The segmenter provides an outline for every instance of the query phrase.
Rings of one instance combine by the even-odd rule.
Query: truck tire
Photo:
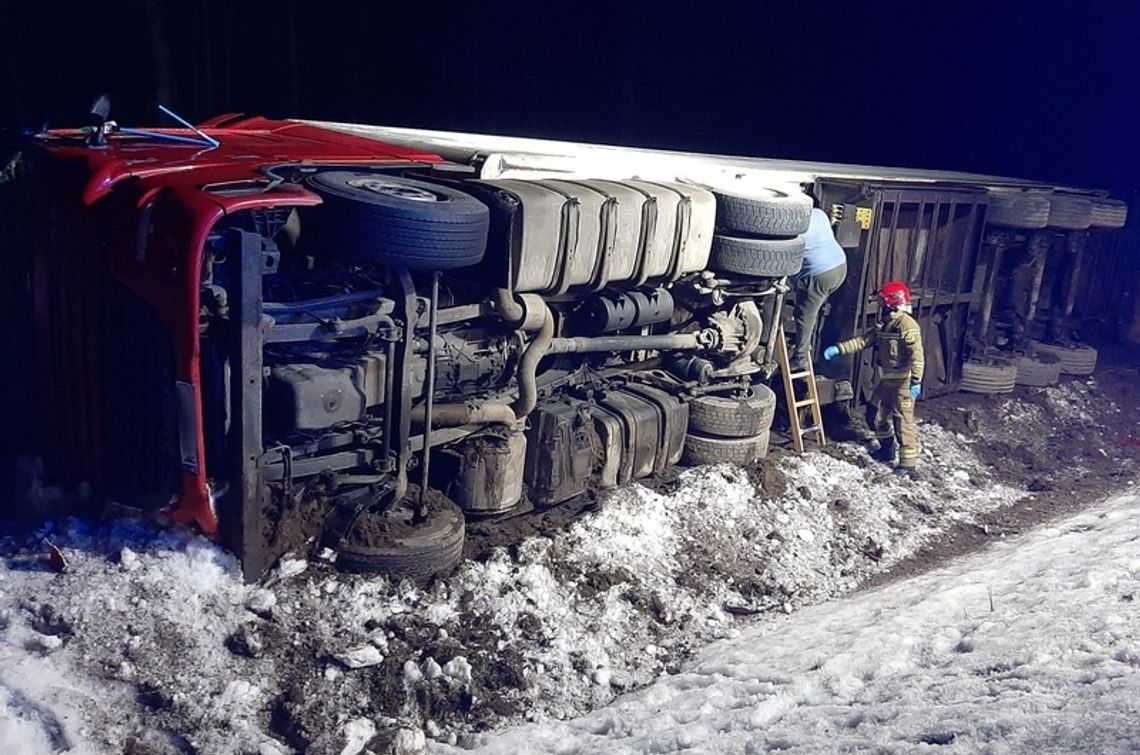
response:
[[[977,362],[965,362],[963,366],[960,390],[967,392],[986,394],[996,394],[1011,393],[1016,383],[1017,373],[1017,368],[1009,364],[985,364]]]
[[[767,455],[770,433],[766,430],[756,436],[743,438],[720,438],[691,433],[686,435],[682,461],[691,466],[721,463],[749,464]]]
[[[709,186],[717,201],[717,225],[726,229],[749,234],[779,237],[797,236],[806,232],[810,223],[812,204],[810,197],[801,193],[792,194],[777,189],[759,188],[748,194],[724,191]]]
[[[438,491],[429,489],[427,496],[428,517],[425,521],[418,523],[411,522],[419,487],[410,484],[405,498],[383,513],[364,513],[337,547],[337,567],[347,571],[382,573],[395,579],[408,578],[422,582],[436,575],[450,572],[461,561],[465,535],[465,520],[462,510],[455,503]]]
[[[1051,203],[1048,195],[1040,192],[1023,192],[1000,190],[991,190],[987,197],[986,221],[988,224],[1021,229],[1036,229],[1043,228],[1048,224]]]
[[[1061,359],[1047,351],[1033,356],[1023,356],[1015,359],[1013,363],[1017,370],[1015,382],[1019,385],[1042,387],[1055,384],[1060,381],[1061,369]]]
[[[752,390],[752,395],[743,398],[709,395],[696,398],[689,405],[689,430],[701,435],[725,438],[749,438],[762,434],[770,428],[774,417],[776,402],[775,393],[765,385],[755,385]]]
[[[1065,345],[1061,344],[1048,344],[1035,341],[1031,344],[1039,354],[1050,354],[1056,356],[1060,361],[1061,374],[1080,376],[1093,374],[1097,363],[1098,353],[1095,348],[1082,344]]]
[[[1110,199],[1098,198],[1092,200],[1092,214],[1090,227],[1116,229],[1124,227],[1127,219],[1128,206],[1124,201]]]
[[[1090,199],[1078,196],[1059,194],[1053,194],[1050,200],[1051,204],[1049,216],[1048,227],[1069,230],[1081,230],[1089,228],[1092,221],[1093,205]]]
[[[481,262],[486,249],[489,223],[489,209],[475,198],[448,186],[383,174],[360,171],[331,171],[315,174],[307,182],[325,200],[320,225],[321,236],[340,254],[358,261],[376,262],[416,269],[442,270],[471,266]]]
[[[805,247],[804,237],[800,236],[784,239],[750,238],[716,234],[713,241],[708,267],[712,270],[757,277],[781,277],[798,273],[802,265]]]

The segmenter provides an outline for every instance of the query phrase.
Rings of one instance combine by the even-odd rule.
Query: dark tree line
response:
[[[1140,129],[1140,64],[1131,31],[1140,27],[1140,5],[1106,0],[1063,0],[1043,10],[977,0],[948,4],[896,3],[703,3],[500,0],[381,0],[363,4],[305,0],[222,2],[215,0],[130,0],[118,4],[7,3],[8,34],[0,73],[2,121],[78,123],[95,93],[109,91],[116,121],[138,125],[157,124],[156,100],[195,120],[226,112],[344,120],[764,156],[958,169],[1115,187],[1140,184],[1140,144],[1130,136]]]

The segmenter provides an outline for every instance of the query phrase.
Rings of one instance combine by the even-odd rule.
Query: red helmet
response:
[[[883,306],[892,309],[896,309],[902,306],[911,306],[911,294],[907,285],[900,281],[888,281],[881,286],[880,293],[880,298]]]

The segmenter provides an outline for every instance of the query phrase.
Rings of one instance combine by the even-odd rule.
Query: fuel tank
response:
[[[603,487],[610,487],[661,472],[680,460],[688,424],[688,405],[664,390],[649,385],[632,384],[605,392],[593,401],[566,399],[540,404],[532,415],[528,433],[524,479],[536,504],[555,504],[585,492],[588,480],[596,473]]]
[[[673,281],[685,274],[706,268],[715,224],[715,199],[708,190],[686,184],[632,180],[502,180],[465,182],[463,186],[491,206],[491,240],[488,255],[505,254],[506,283],[517,293],[532,292],[558,296],[572,290],[599,290],[613,283],[643,284]]]

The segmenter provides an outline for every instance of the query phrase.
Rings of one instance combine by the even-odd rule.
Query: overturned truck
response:
[[[824,338],[835,341],[865,327],[877,316],[867,294],[888,278],[910,281],[933,359],[928,395],[960,389],[1007,390],[1021,374],[1092,369],[1077,321],[1089,304],[1087,274],[1126,259],[1117,247],[1100,249],[1091,228],[1124,226],[1125,206],[1101,195],[1005,179],[626,150],[337,124],[222,116],[191,130],[117,131],[111,126],[36,134],[24,147],[6,191],[5,265],[11,271],[7,314],[30,323],[7,347],[36,358],[19,403],[53,479],[91,483],[99,499],[161,514],[227,540],[253,579],[287,548],[330,547],[342,567],[426,578],[461,560],[466,518],[503,516],[571,500],[591,488],[620,485],[681,463],[750,462],[766,455],[777,397],[768,386],[814,200],[831,214],[851,275],[820,322]],[[868,395],[873,366],[867,361],[832,364],[817,380],[824,400],[857,407]]]

